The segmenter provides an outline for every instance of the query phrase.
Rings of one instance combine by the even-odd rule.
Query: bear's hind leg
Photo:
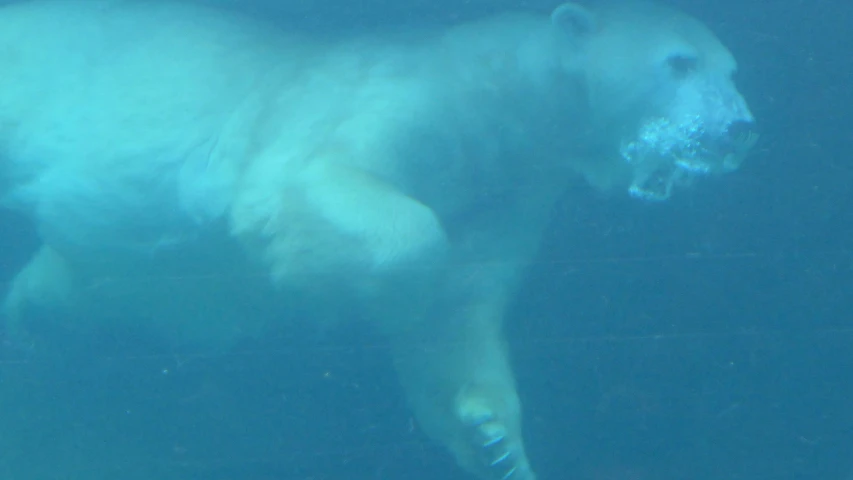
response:
[[[65,306],[70,302],[73,288],[72,276],[71,271],[65,259],[50,246],[43,245],[24,268],[14,278],[4,300],[2,313],[5,321],[5,328],[7,336],[14,342],[22,344],[28,343],[26,331],[27,310],[33,307],[60,307]]]

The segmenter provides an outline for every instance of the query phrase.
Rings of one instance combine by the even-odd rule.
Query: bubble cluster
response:
[[[688,185],[695,177],[711,174],[712,165],[708,163],[709,153],[703,142],[706,134],[703,122],[699,116],[691,116],[675,122],[665,118],[655,118],[644,121],[636,138],[623,144],[620,150],[620,156],[633,168],[634,176],[629,192],[632,196],[648,200],[665,200],[669,197],[674,186]]]

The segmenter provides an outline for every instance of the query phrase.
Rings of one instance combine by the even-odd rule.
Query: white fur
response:
[[[32,216],[46,245],[17,279],[4,307],[11,325],[20,327],[30,307],[48,302],[72,305],[90,321],[144,322],[174,338],[231,341],[280,319],[295,299],[316,298],[343,311],[360,307],[390,339],[403,383],[424,430],[448,446],[464,467],[486,478],[501,478],[482,458],[483,441],[500,435],[519,480],[533,479],[522,447],[520,407],[501,332],[502,314],[525,265],[532,257],[554,201],[576,171],[607,185],[626,180],[625,167],[600,148],[618,149],[618,140],[590,100],[583,32],[567,32],[544,17],[507,16],[446,31],[371,38],[327,40],[291,37],[259,22],[182,4],[112,0],[49,0],[0,8],[0,183],[4,202]],[[643,92],[615,92],[634,102]]]

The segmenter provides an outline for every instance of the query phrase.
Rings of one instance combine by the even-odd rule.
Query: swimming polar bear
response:
[[[173,338],[230,341],[283,318],[293,302],[311,298],[324,307],[357,308],[389,339],[398,373],[421,427],[453,453],[462,467],[485,480],[535,478],[523,447],[521,409],[502,333],[503,312],[535,251],[553,204],[577,174],[599,188],[661,201],[699,177],[735,170],[753,142],[753,116],[732,81],[736,60],[709,30],[691,17],[654,5],[558,6],[550,16],[506,15],[441,30],[335,39],[298,37],[263,23],[184,3],[122,0],[47,0],[0,7],[0,194],[5,205],[31,217],[44,244],[14,281],[3,305],[9,331],[20,333],[33,306],[60,307],[82,313],[74,319],[92,323],[137,322]]]

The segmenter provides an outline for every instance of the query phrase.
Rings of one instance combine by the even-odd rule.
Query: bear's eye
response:
[[[698,65],[698,59],[696,56],[685,54],[675,54],[668,57],[666,61],[667,65],[676,76],[685,76],[695,71]]]

